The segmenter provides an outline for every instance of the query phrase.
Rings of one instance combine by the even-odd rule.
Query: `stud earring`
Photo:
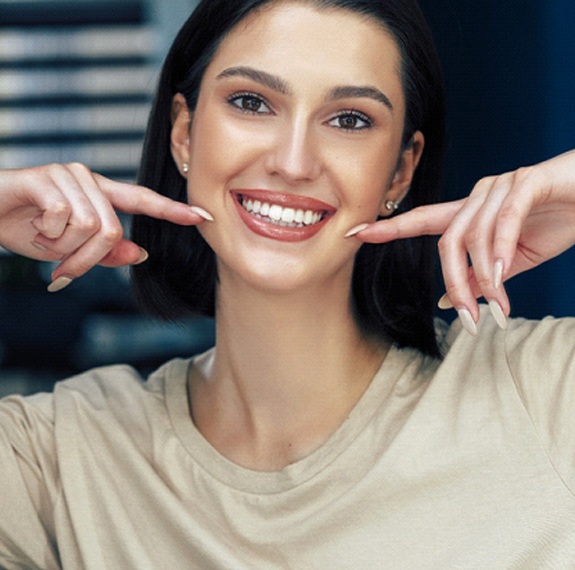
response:
[[[388,211],[392,212],[398,209],[399,207],[399,202],[393,201],[394,200],[390,200],[385,203],[385,207]]]
[[[189,171],[189,167],[188,163],[183,163],[182,166],[182,170],[184,174],[187,174]]]

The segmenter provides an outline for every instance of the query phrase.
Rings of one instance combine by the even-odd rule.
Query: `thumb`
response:
[[[107,267],[118,267],[128,265],[136,265],[145,262],[148,258],[148,252],[131,241],[124,239],[119,241],[98,264]]]

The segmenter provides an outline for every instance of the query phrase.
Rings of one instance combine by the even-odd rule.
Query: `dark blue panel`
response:
[[[466,195],[480,177],[513,169],[540,161],[575,146],[575,2],[571,0],[543,0],[528,2],[516,0],[419,0],[433,28],[445,69],[449,109],[448,117],[450,138],[446,174],[446,195],[451,198]],[[530,317],[539,317],[549,314],[575,314],[575,250],[534,271],[514,279],[508,284],[514,313]]]

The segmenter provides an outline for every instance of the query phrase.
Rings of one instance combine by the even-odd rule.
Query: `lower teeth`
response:
[[[250,213],[255,217],[267,223],[274,225],[278,225],[283,227],[298,228],[305,227],[305,224],[301,223],[289,222],[285,222],[281,220],[274,220],[268,217],[263,217],[259,214]]]

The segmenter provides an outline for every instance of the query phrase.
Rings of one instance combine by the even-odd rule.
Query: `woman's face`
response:
[[[411,147],[400,153],[405,111],[400,72],[400,56],[394,39],[372,20],[341,9],[318,9],[299,2],[281,2],[268,5],[245,19],[224,40],[204,74],[196,110],[190,115],[181,96],[175,97],[172,149],[177,164],[189,163],[188,184],[189,202],[207,209],[216,221],[202,224],[199,230],[217,255],[220,281],[237,278],[265,290],[284,290],[328,283],[349,287],[354,257],[360,242],[343,236],[353,227],[386,214],[385,201],[401,199],[408,188],[424,142],[418,132]]]

